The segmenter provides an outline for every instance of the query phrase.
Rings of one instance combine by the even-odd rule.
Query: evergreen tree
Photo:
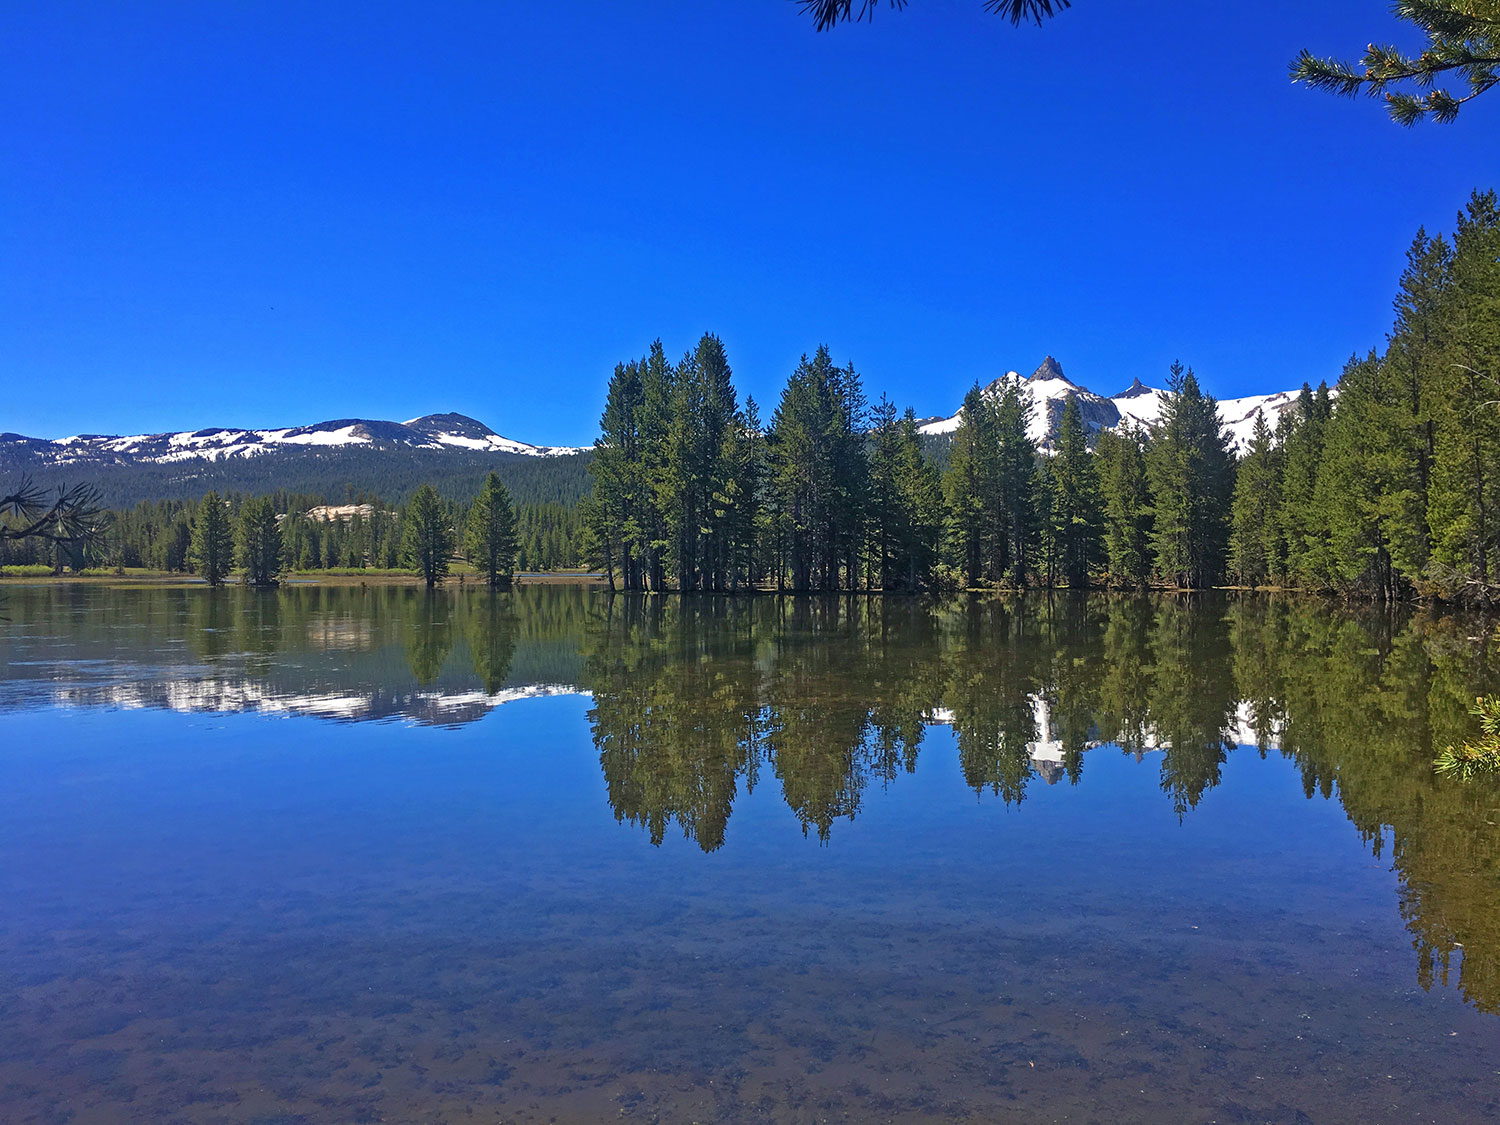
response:
[[[1381,359],[1372,351],[1365,359],[1351,358],[1339,383],[1340,399],[1329,421],[1315,492],[1316,509],[1323,526],[1325,560],[1331,582],[1342,589],[1361,592],[1389,601],[1405,595],[1409,588],[1396,564],[1395,545],[1421,526],[1424,500],[1417,488],[1415,430],[1409,425],[1407,403],[1395,396]]]
[[[1329,580],[1324,541],[1324,522],[1316,504],[1317,477],[1323,454],[1325,432],[1331,413],[1331,400],[1326,384],[1321,384],[1316,394],[1305,383],[1296,406],[1282,418],[1280,445],[1283,451],[1282,494],[1278,509],[1281,532],[1283,564],[1289,584],[1316,589],[1326,588]]]
[[[640,537],[644,586],[654,590],[665,590],[667,581],[666,560],[670,534],[666,514],[673,503],[668,461],[669,440],[675,395],[676,368],[667,360],[661,340],[655,340],[640,367],[642,385],[639,418],[640,463],[639,470],[642,493]]]
[[[413,493],[403,513],[404,551],[407,564],[418,571],[429,590],[447,577],[454,546],[454,534],[441,500],[431,485],[424,483]]]
[[[1263,412],[1257,412],[1251,445],[1238,467],[1231,516],[1230,556],[1229,570],[1239,584],[1254,586],[1266,584],[1278,570],[1279,534],[1278,508],[1281,489],[1279,452],[1273,445],[1272,434]]]
[[[1440,360],[1433,368],[1435,450],[1428,510],[1433,559],[1440,588],[1450,593],[1469,591],[1484,599],[1493,599],[1500,584],[1500,411],[1500,251],[1500,213],[1495,192],[1476,193],[1459,219],[1453,246],[1452,281],[1443,303],[1444,335]]]
[[[1037,448],[1029,436],[1030,398],[1023,394],[1016,379],[1006,378],[995,406],[995,425],[998,441],[997,491],[999,532],[992,564],[996,576],[1019,588],[1026,585],[1033,552],[1039,542],[1040,526],[1037,511]]]
[[[1153,550],[1157,575],[1170,584],[1192,588],[1209,586],[1222,577],[1234,467],[1213,397],[1203,395],[1192,371],[1174,363],[1160,425],[1149,448],[1148,465],[1154,502]]]
[[[999,546],[1005,533],[999,483],[999,441],[994,408],[976,382],[966,395],[959,413],[959,424],[952,437],[943,485],[946,504],[947,540],[950,563],[958,570],[967,589],[977,587],[989,574],[990,563],[1004,555]]]
[[[833,519],[830,524],[829,533],[835,568],[842,566],[845,588],[853,589],[859,585],[860,559],[864,544],[869,483],[867,437],[869,409],[861,378],[851,362],[835,372],[835,431],[833,439]]]
[[[897,477],[902,512],[902,541],[897,565],[905,571],[896,575],[896,586],[913,591],[928,588],[933,584],[943,525],[943,498],[941,478],[936,468],[923,453],[914,412],[909,407],[902,420],[896,453]]]
[[[722,554],[719,564],[727,574],[727,586],[731,591],[754,586],[758,576],[756,549],[761,521],[761,493],[764,468],[764,439],[758,407],[753,398],[747,396],[743,410],[736,417],[726,437],[721,453],[720,484],[714,498],[721,522]],[[725,583],[722,574],[717,586],[724,589]]]
[[[590,472],[593,479],[592,502],[588,510],[598,564],[604,568],[613,586],[617,574],[625,590],[640,590],[644,585],[645,533],[648,501],[640,436],[641,417],[644,404],[644,386],[639,362],[617,365],[609,386]]]
[[[699,500],[699,540],[693,575],[701,588],[723,591],[737,585],[732,574],[740,516],[735,507],[746,499],[743,481],[736,475],[744,469],[743,419],[725,350],[718,336],[706,333],[700,340],[693,357],[701,389],[700,396],[701,421],[696,428],[697,447],[692,461],[701,480]]]
[[[238,545],[240,561],[245,570],[246,583],[258,587],[275,586],[282,569],[283,537],[271,499],[267,498],[245,500],[240,507],[238,530]]]
[[[657,502],[666,523],[665,567],[680,591],[699,589],[700,540],[703,533],[708,437],[706,432],[705,385],[707,378],[696,352],[688,352],[676,367],[670,421],[666,433],[665,456],[657,486]]]
[[[192,521],[185,509],[171,522],[161,554],[161,568],[170,572],[183,572],[190,568],[191,553]]]
[[[1043,457],[1035,467],[1036,516],[1039,533],[1034,563],[1039,585],[1050,590],[1062,584],[1062,551],[1064,530],[1054,518],[1053,507],[1056,497],[1057,485],[1054,472],[1055,466]]]
[[[772,506],[774,548],[779,586],[788,582],[795,589],[832,591],[857,582],[866,470],[864,439],[861,431],[863,398],[856,372],[835,367],[826,347],[820,347],[811,359],[804,356],[789,381],[773,418],[767,448],[769,467],[768,492]]]
[[[471,562],[485,577],[490,589],[510,585],[513,573],[517,544],[515,515],[508,492],[495,473],[491,473],[471,508],[467,519],[465,548]]]
[[[1142,587],[1149,581],[1152,567],[1151,543],[1152,511],[1142,433],[1128,424],[1119,431],[1106,431],[1100,434],[1098,445],[1100,488],[1103,501],[1104,542],[1110,583],[1115,586]]]
[[[229,520],[229,511],[218,492],[209,492],[202,500],[192,524],[192,540],[187,548],[187,554],[194,570],[212,586],[223,585],[223,579],[229,576],[229,567],[234,564],[234,525]]]
[[[1102,553],[1101,533],[1100,488],[1093,455],[1088,451],[1079,403],[1075,397],[1068,397],[1060,421],[1056,453],[1046,468],[1049,490],[1047,501],[1049,536],[1055,545],[1055,563],[1058,574],[1071,587],[1085,587]]]
[[[868,527],[868,587],[883,590],[890,589],[898,569],[904,530],[904,504],[900,487],[898,454],[901,432],[895,405],[883,396],[874,410],[870,453]]]
[[[1436,437],[1433,415],[1431,373],[1441,361],[1444,301],[1451,284],[1451,249],[1444,237],[1431,238],[1420,228],[1407,254],[1407,265],[1400,279],[1395,308],[1396,320],[1385,362],[1390,379],[1398,384],[1398,392],[1408,408],[1406,424],[1415,430],[1417,488],[1425,499],[1430,487]],[[1405,572],[1412,576],[1424,570],[1431,549],[1424,513],[1410,545],[1397,548],[1398,559]]]
[[[898,418],[894,405],[883,397],[873,413],[874,428],[870,447],[867,504],[867,587],[884,590],[918,590],[931,583],[941,517],[941,486],[939,478],[922,453],[912,410]]]
[[[230,516],[225,503],[217,492],[208,492],[200,503],[193,523],[189,553],[193,569],[212,586],[220,586],[230,572],[233,561],[234,538]]]

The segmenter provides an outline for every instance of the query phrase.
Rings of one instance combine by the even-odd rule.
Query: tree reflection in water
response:
[[[655,597],[549,586],[514,591],[283,587],[275,591],[180,589],[109,590],[61,585],[10,589],[0,645],[0,708],[51,706],[165,707],[180,710],[275,710],[347,720],[388,719],[452,726],[481,719],[509,699],[568,690],[592,695],[588,718],[613,813],[660,843],[677,830],[707,852],[722,848],[736,799],[772,783],[805,832],[827,842],[871,800],[871,789],[899,784],[923,753],[956,754],[956,769],[976,794],[1018,805],[1036,784],[1085,784],[1090,754],[1124,752],[1159,770],[1162,793],[1184,819],[1222,779],[1230,753],[1280,754],[1296,766],[1309,799],[1336,799],[1375,858],[1391,863],[1402,885],[1401,910],[1419,952],[1422,984],[1455,980],[1466,999],[1484,1010],[1500,1010],[1500,794],[1433,776],[1433,750],[1469,734],[1471,699],[1500,689],[1493,621],[1259,596],[1125,597],[1103,595],[937,601],[914,598]],[[954,750],[929,732],[949,726]]]
[[[1035,781],[1081,783],[1087,752],[1110,746],[1141,759],[1159,754],[1160,788],[1183,818],[1218,784],[1229,753],[1242,746],[1294,761],[1309,797],[1337,798],[1375,857],[1390,859],[1403,885],[1402,911],[1420,952],[1422,984],[1448,980],[1457,966],[1462,995],[1486,1011],[1500,1009],[1500,797],[1482,787],[1463,787],[1433,777],[1431,751],[1465,732],[1467,701],[1500,682],[1491,624],[1466,617],[1347,609],[1309,600],[1081,596],[936,604],[914,599],[671,599],[623,596],[609,599],[588,626],[582,680],[594,700],[589,716],[614,812],[661,842],[672,824],[707,852],[722,847],[734,800],[771,773],[804,830],[828,841],[838,821],[859,815],[867,790],[913,770],[928,727],[951,725],[962,777],[976,790],[1018,804]]]

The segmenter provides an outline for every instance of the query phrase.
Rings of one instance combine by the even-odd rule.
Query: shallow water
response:
[[[297,588],[274,592],[10,587],[0,613],[0,1118],[7,1122],[595,1120],[1476,1121],[1500,1118],[1500,791],[1435,780],[1432,749],[1469,732],[1465,702],[1500,685],[1493,624],[1460,617],[1394,616],[1270,599],[1080,599],[934,604],[912,600],[631,600],[573,587],[510,593]]]

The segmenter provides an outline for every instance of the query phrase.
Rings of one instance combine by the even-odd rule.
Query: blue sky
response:
[[[1382,341],[1403,253],[1418,225],[1447,230],[1471,189],[1500,184],[1500,92],[1473,104],[1456,125],[1400,129],[1372,102],[1336,100],[1289,84],[1284,68],[1299,48],[1350,56],[1371,39],[1411,42],[1380,0],[1263,0],[1252,5],[1083,1],[1043,28],[1014,29],[970,0],[913,0],[910,9],[817,35],[790,0],[281,5],[198,3],[5,5],[0,17],[0,428],[40,436],[302,423],[338,417],[398,418],[456,409],[524,441],[590,442],[610,370],[660,337],[678,355],[708,329],[724,338],[740,386],[770,408],[798,355],[822,343],[860,368],[870,389],[926,414],[951,413],[968,384],[1055,354],[1072,377],[1108,395],[1137,377],[1159,384],[1174,357],[1193,365],[1210,391],[1226,398],[1335,377],[1345,357]]]

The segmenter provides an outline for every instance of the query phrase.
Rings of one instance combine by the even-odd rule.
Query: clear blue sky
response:
[[[1406,41],[1383,0],[1263,0],[1250,4],[1084,0],[1043,28],[1014,29],[970,0],[926,0],[820,36],[788,0],[582,0],[465,4],[50,3],[0,7],[0,430],[49,436],[466,412],[523,441],[590,442],[610,370],[658,336],[678,355],[708,329],[724,337],[739,385],[770,407],[797,356],[823,342],[862,370],[867,386],[925,414],[950,413],[970,382],[1057,355],[1070,375],[1107,395],[1182,358],[1222,398],[1335,378],[1345,357],[1382,341],[1403,253],[1418,225],[1447,230],[1471,189],[1500,183],[1500,91],[1472,105],[1456,125],[1400,129],[1373,102],[1336,100],[1289,84],[1284,69],[1299,47],[1349,56],[1371,39]]]

